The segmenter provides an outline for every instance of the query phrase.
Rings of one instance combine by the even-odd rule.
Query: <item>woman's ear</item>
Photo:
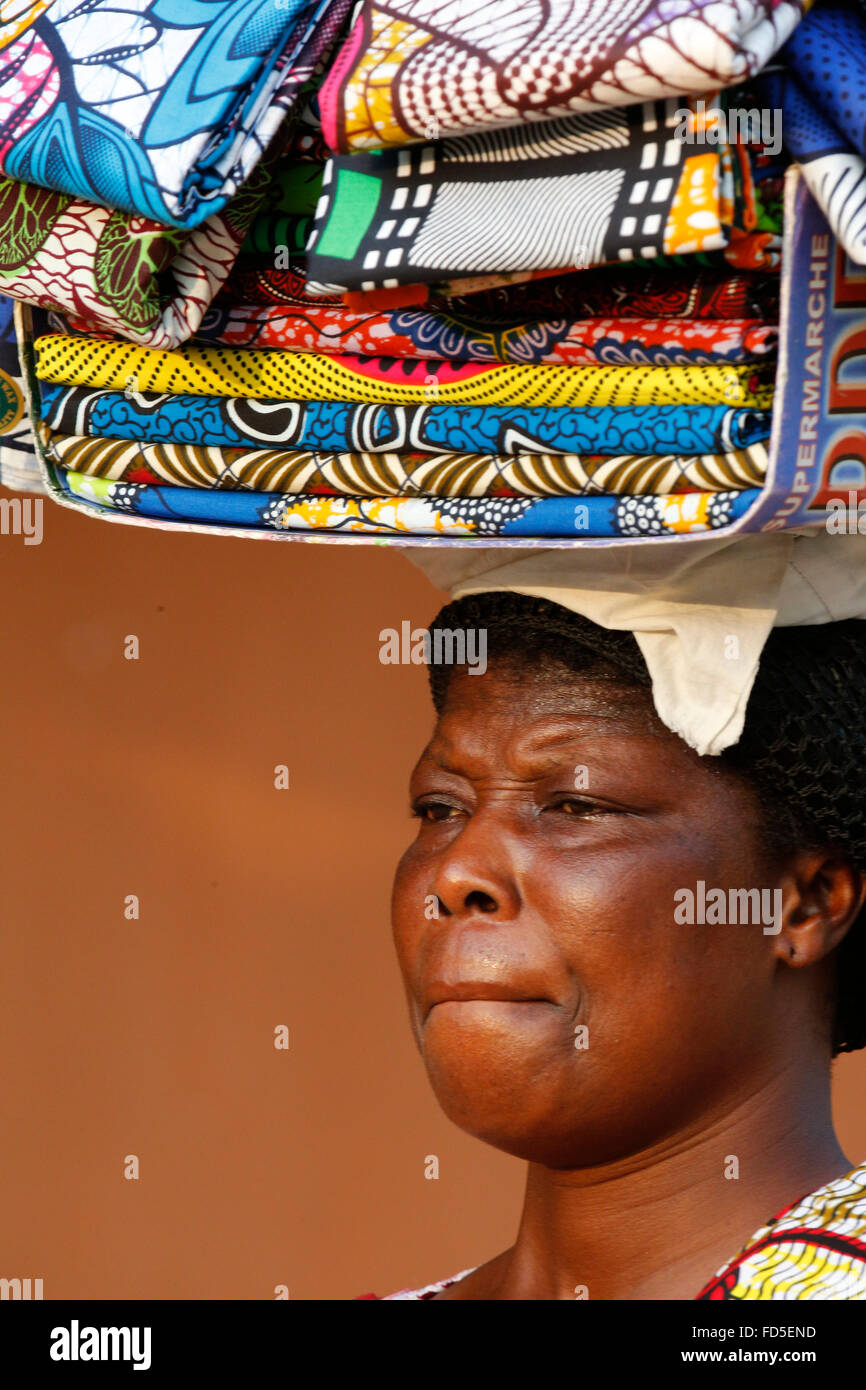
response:
[[[801,851],[789,862],[781,881],[782,898],[781,927],[774,937],[775,953],[778,958],[795,967],[812,965],[823,959],[838,946],[857,917],[866,897],[866,878],[841,851],[828,848],[815,851]]]

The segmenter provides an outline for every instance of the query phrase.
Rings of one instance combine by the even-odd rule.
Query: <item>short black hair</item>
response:
[[[866,873],[866,621],[852,620],[818,625],[772,629],[762,653],[740,741],[721,755],[721,761],[746,778],[759,795],[767,843],[779,855],[797,848],[832,845],[842,850],[856,869]],[[540,598],[500,590],[465,596],[445,606],[430,625],[430,630],[485,630],[488,658],[535,665],[552,662],[584,676],[596,674],[628,686],[652,687],[649,673],[632,632],[605,629],[562,605]],[[838,947],[832,1055],[866,1048],[866,907]],[[432,697],[438,714],[443,711],[454,666],[438,663],[428,667]]]

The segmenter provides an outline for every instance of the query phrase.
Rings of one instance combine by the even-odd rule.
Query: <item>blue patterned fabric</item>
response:
[[[135,394],[41,383],[41,418],[53,429],[65,434],[171,443],[248,448],[278,446],[327,452],[366,451],[456,452],[506,454],[534,453],[603,454],[702,454],[731,452],[770,437],[770,412],[718,406],[598,407],[580,409],[475,407],[451,405],[398,406],[264,400],[160,394]]]
[[[811,11],[783,50],[784,61],[794,74],[800,87],[843,137],[845,144],[866,156],[866,20],[861,11],[843,3],[821,3]]]
[[[858,7],[832,0],[811,10],[781,53],[782,67],[764,74],[757,85],[761,100],[768,106],[782,111],[783,141],[788,152],[800,165],[806,182],[842,247],[853,261],[866,265],[866,19]]]
[[[78,473],[57,471],[64,490],[88,505],[162,521],[191,522],[246,528],[406,536],[505,537],[662,537],[721,529],[741,517],[761,494],[757,489],[734,493],[692,493],[675,496],[546,498],[344,497],[224,491],[104,481]]]
[[[249,175],[320,55],[323,37],[334,38],[349,0],[122,0],[54,0],[47,10],[34,3],[29,21],[0,52],[0,168],[10,176],[178,226],[192,228],[220,209]]]

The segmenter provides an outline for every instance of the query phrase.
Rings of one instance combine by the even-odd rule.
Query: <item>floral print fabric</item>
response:
[[[106,208],[0,175],[0,291],[11,297],[63,311],[77,327],[113,332],[135,343],[162,348],[175,347],[195,334],[209,305],[228,276],[267,183],[264,163],[230,204],[189,233],[165,226],[150,219]]]
[[[778,328],[752,320],[559,319],[530,321],[502,327],[443,310],[410,309],[362,313],[340,308],[281,308],[223,302],[213,307],[198,330],[198,339],[233,346],[305,350],[320,352],[435,358],[453,361],[563,363],[575,365],[703,365],[754,361],[777,350]]]
[[[318,61],[336,37],[349,4],[343,0],[212,0],[195,4],[179,0],[52,0],[51,5],[32,4],[12,27],[0,33],[0,171],[17,180],[57,190],[80,199],[180,227],[194,227],[221,210],[249,176]]]

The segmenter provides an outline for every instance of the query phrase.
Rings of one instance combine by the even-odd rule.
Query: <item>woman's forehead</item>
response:
[[[494,656],[483,675],[472,674],[465,668],[455,668],[449,680],[445,701],[437,726],[524,722],[528,727],[536,721],[555,719],[559,721],[600,720],[621,724],[624,730],[638,723],[644,728],[650,725],[662,737],[671,735],[655,714],[650,688],[630,682],[606,664],[594,662],[590,656],[584,669],[574,669],[548,657],[540,661],[522,660],[510,655],[503,657]]]
[[[493,667],[482,677],[454,674],[446,702],[421,761],[463,775],[485,777],[494,769],[510,767],[517,776],[536,777],[570,759],[625,767],[630,763],[691,767],[697,755],[663,725],[654,710],[650,693],[641,687],[580,676],[565,670],[561,679],[550,681],[529,673],[521,680],[497,680]]]

